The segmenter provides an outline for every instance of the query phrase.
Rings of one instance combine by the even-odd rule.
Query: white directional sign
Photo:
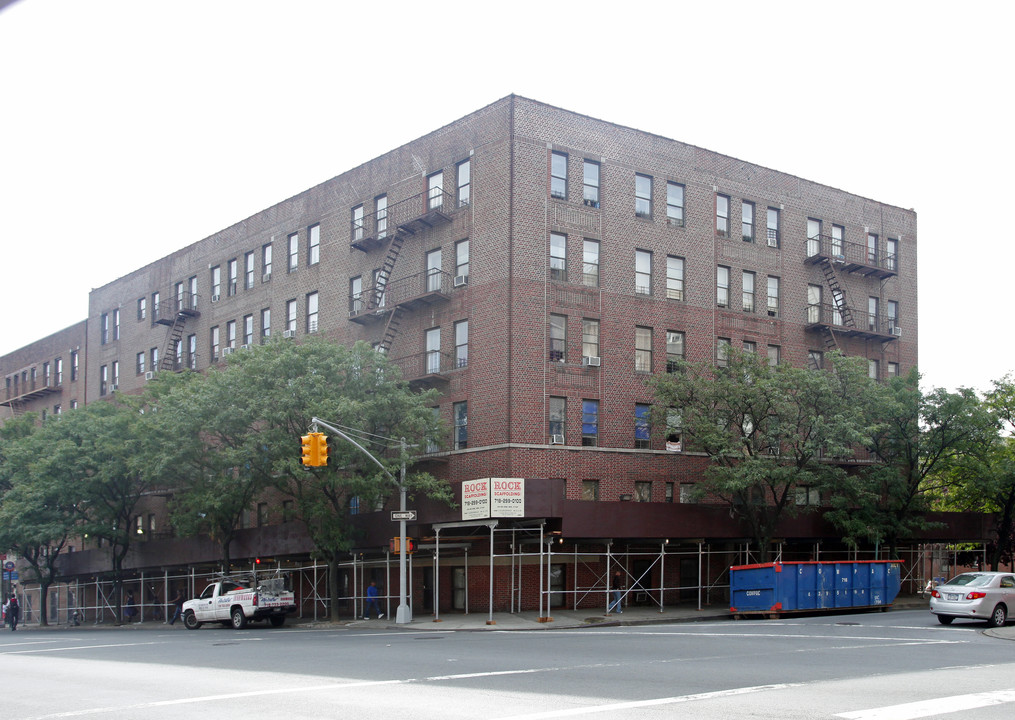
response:
[[[391,521],[399,521],[403,520],[410,521],[415,521],[417,518],[417,512],[413,510],[406,511],[391,511]]]

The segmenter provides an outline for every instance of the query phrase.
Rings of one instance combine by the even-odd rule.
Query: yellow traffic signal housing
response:
[[[328,462],[329,449],[327,436],[321,433],[315,433],[317,444],[317,466],[327,466]]]
[[[327,465],[328,457],[328,451],[327,436],[318,432],[312,432],[301,437],[302,449],[302,465],[310,467],[321,467]]]
[[[400,537],[395,537],[390,540],[389,546],[391,553],[401,553],[400,544]],[[406,537],[406,554],[413,554],[416,548],[414,540],[410,537]]]
[[[302,453],[302,464],[305,466],[314,466],[316,461],[316,439],[310,435],[301,435]]]

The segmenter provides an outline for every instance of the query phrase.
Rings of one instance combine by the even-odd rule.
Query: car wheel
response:
[[[955,617],[944,615],[937,615],[937,618],[940,624],[947,625],[951,624]]]
[[[284,625],[285,620],[285,616],[279,615],[273,615],[269,617],[269,621],[272,627],[280,627]]]
[[[198,621],[194,612],[189,610],[184,616],[183,621],[184,627],[190,630],[195,630],[201,627],[202,623]]]
[[[233,628],[238,630],[246,627],[247,621],[242,609],[237,607],[232,610],[231,615],[231,624]]]
[[[1005,606],[999,603],[994,609],[988,621],[988,627],[1003,627],[1007,618],[1007,614]]]

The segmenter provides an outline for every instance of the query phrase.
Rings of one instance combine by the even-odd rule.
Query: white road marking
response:
[[[870,709],[837,714],[836,717],[852,720],[909,720],[959,712],[976,708],[998,705],[1015,701],[1015,689],[993,691],[961,695]]]
[[[138,642],[136,643],[126,643],[72,646],[67,646],[52,648],[42,648],[30,649],[6,652],[0,652],[0,655],[9,655],[32,654],[71,651],[91,649],[140,646],[162,644],[161,642]]]
[[[773,690],[780,690],[798,686],[804,683],[785,683],[768,685],[745,687],[719,691],[645,700],[576,707],[567,709],[555,710],[499,718],[496,720],[539,720],[606,712],[613,712],[628,709],[674,704],[742,695]]]

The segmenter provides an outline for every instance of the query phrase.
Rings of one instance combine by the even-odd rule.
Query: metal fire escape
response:
[[[182,340],[187,318],[198,316],[197,304],[198,296],[189,292],[185,292],[153,308],[152,326],[158,324],[168,326],[169,329],[159,362],[158,370],[184,370],[184,364],[178,354],[178,348],[182,347]]]

